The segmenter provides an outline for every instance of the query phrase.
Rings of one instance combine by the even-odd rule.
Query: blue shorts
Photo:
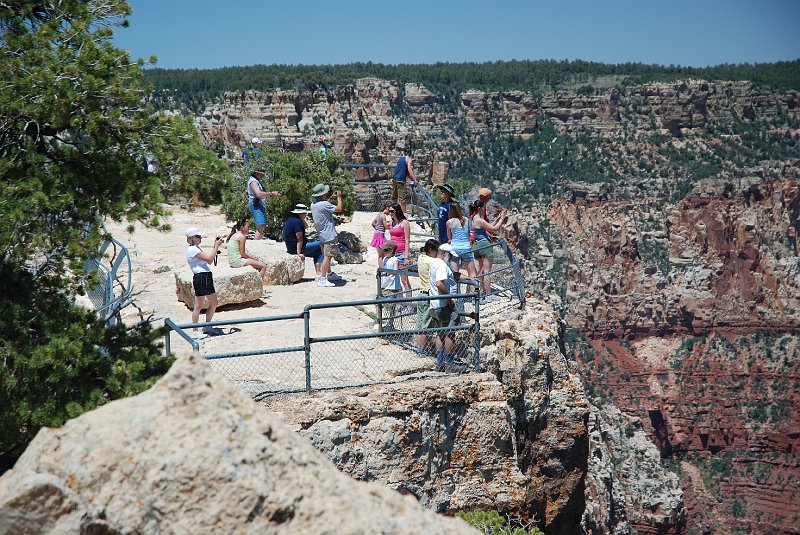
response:
[[[256,204],[251,200],[248,207],[256,225],[266,225],[266,213],[265,206],[263,202],[259,202]]]
[[[400,265],[404,262],[406,258],[406,254],[404,253],[395,253],[394,257],[398,259],[399,263],[397,264]]]
[[[457,261],[463,262],[474,262],[474,256],[471,249],[467,249],[463,250],[453,248],[458,255]]]

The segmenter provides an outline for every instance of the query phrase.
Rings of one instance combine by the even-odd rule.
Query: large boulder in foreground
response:
[[[461,520],[439,516],[423,508],[414,499],[382,486],[356,481],[341,473],[308,444],[200,361],[187,358],[179,360],[164,378],[143,394],[107,404],[68,422],[63,428],[42,428],[13,469],[0,477],[0,533],[274,533],[278,534],[417,533],[445,534],[476,533]]]

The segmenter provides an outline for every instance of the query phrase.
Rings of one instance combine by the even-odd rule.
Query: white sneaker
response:
[[[343,279],[341,276],[331,271],[327,277],[328,282],[329,281],[342,281]]]
[[[335,266],[339,264],[334,258],[332,258],[330,264],[331,266]]]
[[[197,340],[201,340],[207,337],[208,335],[200,331],[192,331],[190,335],[193,339]]]
[[[323,287],[335,287],[336,285],[330,282],[324,277],[320,277],[317,282],[318,286]]]

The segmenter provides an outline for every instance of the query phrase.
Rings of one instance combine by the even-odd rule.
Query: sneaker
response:
[[[341,276],[333,272],[332,272],[328,275],[327,280],[330,281],[342,281],[343,279]]]
[[[331,266],[335,266],[339,264],[334,258],[332,258],[330,264]]]
[[[207,337],[208,335],[200,331],[192,331],[190,335],[190,337],[194,339],[195,340],[201,340]]]
[[[324,277],[320,277],[317,282],[318,286],[323,287],[335,287],[336,285],[330,282]]]

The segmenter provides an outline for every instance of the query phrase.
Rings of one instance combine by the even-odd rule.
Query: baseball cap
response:
[[[480,196],[491,196],[492,194],[492,190],[488,188],[482,187],[484,188],[480,188],[478,194]]]
[[[454,250],[451,244],[447,243],[446,243],[439,245],[439,251],[444,251],[450,253],[452,257],[457,257],[459,256]]]
[[[260,144],[261,142],[260,138],[258,137],[253,137],[251,141],[254,144]]]
[[[206,233],[201,231],[197,228],[195,227],[191,227],[185,231],[185,236],[188,237],[198,236],[205,237]]]

